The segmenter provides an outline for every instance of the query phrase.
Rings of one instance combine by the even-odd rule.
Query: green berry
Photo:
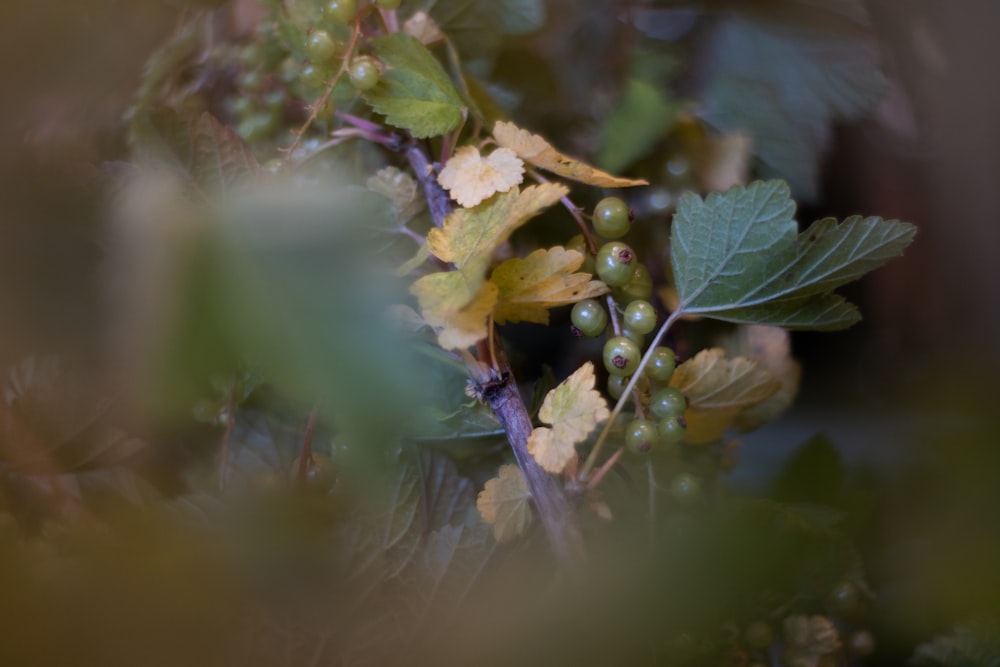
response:
[[[393,10],[398,9],[401,4],[401,0],[376,0],[376,4],[383,10]]]
[[[378,65],[373,58],[365,56],[353,59],[347,72],[351,83],[356,89],[363,91],[368,91],[375,87],[378,83],[381,76],[381,72]]]
[[[624,317],[624,325],[639,333],[644,335],[651,332],[656,327],[657,319],[656,311],[648,301],[637,300],[628,304],[625,310]]]
[[[865,607],[864,597],[857,585],[846,579],[835,584],[829,594],[828,604],[832,613],[849,618],[855,619],[864,615]]]
[[[701,494],[701,484],[698,478],[688,473],[680,473],[673,478],[669,485],[669,492],[674,499],[679,502],[685,504],[690,504],[698,500]]]
[[[599,202],[593,211],[593,223],[595,231],[601,236],[612,239],[624,236],[629,230],[632,216],[627,205],[620,197],[607,197]]]
[[[652,395],[650,399],[649,409],[653,414],[662,419],[673,417],[682,417],[686,410],[687,402],[684,396],[678,389],[672,387],[668,387],[656,391]]]
[[[603,349],[603,361],[609,374],[624,376],[632,375],[638,366],[641,356],[641,350],[633,341],[623,336],[619,336],[608,339]]]
[[[671,378],[675,369],[676,363],[676,357],[674,351],[668,347],[658,346],[653,351],[645,370],[648,377],[653,380],[658,382],[667,383]]]
[[[768,648],[771,644],[773,640],[773,635],[771,627],[765,622],[761,621],[754,621],[747,626],[744,632],[744,639],[747,645],[754,649],[763,650]]]
[[[609,375],[607,385],[608,394],[615,399],[619,399],[624,392],[624,390],[630,380],[630,376]]]
[[[607,325],[608,319],[607,311],[599,302],[593,299],[588,299],[575,304],[571,312],[571,321],[573,326],[585,336],[593,337],[602,333]]]
[[[323,15],[326,20],[333,24],[343,25],[351,22],[357,13],[356,0],[329,0],[323,7]]]
[[[635,300],[648,300],[652,297],[653,288],[651,276],[644,265],[637,263],[636,268],[631,278],[625,285],[615,288],[614,293],[616,300],[623,303],[629,303]]]
[[[600,279],[608,285],[613,287],[626,285],[635,274],[635,267],[638,263],[635,259],[635,252],[627,245],[616,240],[603,245],[599,250],[595,262],[596,272]]]
[[[239,78],[239,84],[240,88],[246,91],[258,91],[264,86],[264,75],[259,69],[250,69],[243,72],[243,73]]]
[[[323,87],[326,83],[328,79],[328,72],[322,67],[311,63],[304,66],[299,75],[302,82],[308,87],[316,89]]]
[[[645,346],[645,334],[640,333],[630,327],[622,326],[621,329],[621,336],[629,339],[641,348]]]
[[[669,417],[660,420],[658,428],[658,433],[662,442],[668,445],[677,445],[684,441],[686,433],[686,427],[682,418],[674,417]]]
[[[328,32],[324,30],[314,30],[308,38],[306,47],[310,60],[319,63],[324,63],[333,59],[337,49],[336,43]]]
[[[633,453],[638,454],[642,454],[648,452],[653,446],[658,437],[657,430],[657,424],[652,421],[644,419],[636,419],[629,423],[626,428],[625,443],[628,450]]]
[[[264,49],[262,45],[256,42],[252,42],[244,46],[239,55],[240,62],[245,66],[252,68],[262,64],[264,59]]]

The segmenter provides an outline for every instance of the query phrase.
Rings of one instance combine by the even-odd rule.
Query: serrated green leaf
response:
[[[602,143],[597,155],[596,162],[601,168],[617,174],[653,149],[656,143],[671,126],[676,109],[666,97],[661,89],[642,80],[630,79],[621,100],[605,124]]]
[[[445,71],[429,50],[416,39],[403,32],[374,39],[372,44],[375,55],[380,58],[387,68],[378,85],[365,94],[365,98],[377,112],[385,115],[388,123],[411,132],[415,137],[424,138],[441,135],[453,130],[461,122],[464,103]]]
[[[257,174],[259,166],[248,145],[231,129],[206,112],[196,118],[184,116],[170,109],[163,108],[154,111],[139,113],[133,118],[133,154],[141,164],[165,170],[177,177],[193,192],[204,198],[215,197],[226,199],[240,183]]]
[[[900,254],[913,238],[917,229],[908,223],[853,216],[838,224],[833,218],[819,221],[797,236],[794,208],[787,185],[780,181],[767,181],[732,189],[724,194],[713,194],[704,200],[693,194],[683,196],[674,219],[671,240],[672,265],[679,298],[678,310],[733,322],[779,325],[789,328],[830,330],[848,327],[860,318],[855,307],[831,292]]]

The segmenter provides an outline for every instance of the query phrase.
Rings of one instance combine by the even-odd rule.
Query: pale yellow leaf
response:
[[[459,311],[476,297],[485,282],[485,277],[481,277],[477,280],[469,280],[463,271],[443,271],[422,276],[411,285],[410,292],[418,298],[421,312],[428,322],[439,322],[447,318],[448,314]]]
[[[770,421],[774,420],[790,406],[798,392],[801,374],[800,364],[791,356],[790,333],[783,328],[764,325],[744,325],[739,327],[724,345],[729,354],[745,356],[755,360],[765,367],[780,384],[780,388],[774,395],[755,406],[748,408],[738,415],[736,426],[743,432],[751,431]]]
[[[476,505],[484,521],[492,526],[495,539],[500,543],[509,542],[526,533],[532,521],[530,502],[531,497],[525,478],[517,465],[507,464],[500,467],[497,477],[490,479],[478,495]]]
[[[550,308],[573,303],[607,293],[609,288],[602,282],[595,280],[587,273],[573,273],[582,265],[584,258],[581,253],[558,246],[549,249],[538,249],[523,259],[516,258],[505,261],[492,272],[491,280],[500,290],[498,303],[493,318],[500,324],[525,321],[548,325]]]
[[[462,276],[457,272],[443,272],[423,277],[410,288],[417,296],[420,303],[422,315],[428,324],[438,330],[438,342],[444,349],[464,349],[485,338],[488,332],[488,319],[494,308],[498,297],[498,289],[491,283],[484,283],[470,301],[457,308],[451,308],[449,302],[438,299],[442,294],[449,295],[448,288],[441,286],[461,280]],[[427,293],[421,290],[428,288]]]
[[[418,298],[422,317],[440,331],[439,342],[449,349],[461,349],[483,338],[487,329],[487,319],[497,301],[499,291],[495,284],[486,282],[486,272],[496,249],[508,239],[510,234],[529,219],[555,203],[568,192],[563,185],[545,184],[500,194],[474,209],[458,209],[446,218],[442,227],[433,229],[428,235],[428,247],[435,256],[454,265],[457,269],[426,275],[415,281],[409,290]]]
[[[763,402],[779,390],[780,384],[768,370],[756,361],[743,357],[728,359],[721,348],[713,348],[700,351],[694,358],[678,366],[669,384],[681,391],[688,400],[688,408],[684,416],[687,422],[686,441],[693,444],[704,444],[721,439],[726,430],[732,426],[740,413]]]
[[[438,334],[438,342],[443,349],[456,350],[468,348],[486,337],[488,333],[488,321],[497,301],[498,289],[490,283],[486,283],[474,300],[457,312],[449,314],[441,323],[441,330]]]
[[[649,184],[646,180],[617,177],[595,168],[583,162],[567,156],[555,150],[544,138],[517,127],[513,123],[498,121],[495,126],[493,134],[495,139],[500,146],[511,150],[526,161],[537,167],[566,178],[599,187],[626,187]]]
[[[511,150],[503,148],[496,149],[487,156],[483,157],[475,146],[463,146],[457,150],[447,162],[438,177],[438,181],[460,205],[467,208],[475,206],[498,192],[506,192],[523,182],[524,164]]]
[[[435,256],[460,268],[472,265],[485,269],[497,248],[508,239],[515,230],[529,220],[557,202],[568,193],[568,189],[558,184],[547,183],[517,191],[503,193],[472,209],[457,209],[446,218],[441,228],[432,229],[428,235],[428,247]]]
[[[423,44],[427,46],[434,44],[444,39],[444,35],[434,20],[424,10],[419,10],[414,13],[404,22],[403,29],[404,32],[414,37]]]
[[[602,394],[594,389],[595,377],[593,363],[587,362],[558,386],[547,394],[539,413],[539,419],[552,426],[535,428],[529,438],[528,447],[531,454],[546,471],[559,474],[576,457],[575,445],[586,439],[599,423],[607,419],[610,413]]]

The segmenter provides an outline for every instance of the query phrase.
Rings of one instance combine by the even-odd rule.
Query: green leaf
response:
[[[908,223],[853,216],[840,223],[830,218],[820,220],[799,235],[794,217],[795,206],[783,181],[766,181],[710,195],[706,200],[689,193],[682,198],[674,218],[671,240],[672,267],[679,298],[678,310],[733,322],[767,324],[799,329],[833,330],[847,327],[861,319],[856,308],[831,291],[877,268],[898,254],[911,242],[917,229]]]
[[[139,113],[133,118],[133,153],[141,164],[163,169],[179,178],[190,190],[204,198],[215,197],[228,198],[236,187],[259,171],[258,162],[244,141],[230,128],[221,123],[208,113],[203,113],[196,118],[184,116],[167,107],[155,111]]]
[[[704,108],[706,121],[725,132],[743,130],[752,133],[757,154],[766,167],[765,172],[789,180],[797,197],[814,200],[818,190],[818,161],[830,141],[832,121],[858,119],[874,109],[885,89],[885,80],[879,68],[879,49],[871,34],[861,2],[846,0],[819,8],[815,2],[783,2],[781,11],[772,11],[749,2],[743,12],[719,21],[704,48],[705,76]]]
[[[374,53],[385,63],[387,70],[376,87],[364,95],[376,112],[383,114],[390,124],[410,131],[415,137],[424,138],[441,135],[453,130],[461,121],[464,108],[463,100],[440,64],[428,50],[416,39],[401,32],[372,40]]]
[[[642,80],[630,79],[621,100],[606,122],[602,144],[595,161],[601,168],[614,173],[622,171],[636,160],[648,154],[671,125],[676,111],[661,89]]]

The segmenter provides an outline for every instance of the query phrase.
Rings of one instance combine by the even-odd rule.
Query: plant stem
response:
[[[493,390],[485,393],[485,397],[504,430],[518,465],[524,475],[548,539],[551,548],[559,564],[571,572],[580,572],[586,557],[584,543],[574,512],[557,479],[542,469],[528,450],[528,439],[533,429],[528,411],[519,392],[501,341],[497,338],[494,362],[503,381]]]
[[[408,161],[423,189],[430,213],[435,226],[441,227],[445,219],[452,209],[452,205],[449,196],[437,182],[434,168],[427,155],[421,147],[415,144],[407,148],[405,152]]]
[[[226,471],[228,463],[230,443],[236,419],[236,388],[234,387],[229,390],[227,409],[227,418],[218,456],[218,491],[221,493],[225,491],[226,481]]]
[[[597,457],[615,420],[628,400],[656,348],[662,340],[669,329],[673,324],[683,313],[683,309],[679,308],[671,314],[660,328],[651,342],[627,385],[618,400],[578,476],[578,481],[586,482],[590,472],[596,463]]]
[[[518,465],[524,475],[552,550],[559,564],[571,572],[580,572],[585,558],[584,542],[574,512],[558,480],[541,468],[528,450],[527,443],[533,428],[528,411],[520,394],[501,340],[493,334],[494,345],[489,351],[497,379],[492,384],[486,383],[488,390],[482,394],[497,417],[506,434]],[[414,144],[406,149],[406,156],[423,189],[434,224],[440,228],[453,207],[448,195],[436,180],[434,170],[424,149],[420,145]]]

